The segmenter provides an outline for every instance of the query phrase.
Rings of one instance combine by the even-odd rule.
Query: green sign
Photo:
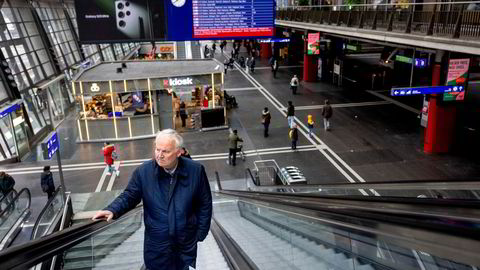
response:
[[[397,61],[405,63],[412,64],[412,58],[411,58],[404,56],[400,55],[396,55],[395,61]]]
[[[361,48],[361,46],[359,45],[353,45],[347,44],[346,47],[347,50],[355,51],[359,51]]]

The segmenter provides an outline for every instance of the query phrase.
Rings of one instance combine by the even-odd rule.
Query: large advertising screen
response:
[[[82,43],[98,43],[119,41],[170,40],[174,41],[204,39],[257,38],[265,38],[274,36],[275,0],[168,0],[164,1],[158,0],[75,0],[75,6],[79,31],[79,38]]]

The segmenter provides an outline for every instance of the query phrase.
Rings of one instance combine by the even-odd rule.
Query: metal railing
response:
[[[0,212],[0,250],[1,250],[9,246],[12,241],[21,228],[22,223],[30,214],[31,199],[31,195],[29,189],[25,188],[18,192],[9,202],[6,208]],[[16,194],[14,193],[10,193],[11,195]]]
[[[480,39],[480,1],[472,1],[470,2],[452,2],[444,3],[440,2],[422,3],[365,4],[351,5],[330,5],[308,6],[293,6],[278,8],[276,15],[277,20],[304,22],[317,24],[375,30],[382,31],[441,37],[459,39]]]

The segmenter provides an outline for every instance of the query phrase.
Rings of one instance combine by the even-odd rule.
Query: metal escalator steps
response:
[[[239,245],[255,264],[261,269],[305,269],[306,266],[302,264],[303,267],[298,267],[303,263],[307,263],[310,265],[315,265],[315,269],[321,270],[328,269],[323,263],[310,256],[298,248],[295,253],[295,257],[292,261],[292,251],[294,247],[289,242],[285,241],[245,219],[231,216],[233,218],[228,218],[222,221],[222,225],[226,230]],[[309,257],[308,262],[306,257]]]
[[[196,270],[228,270],[230,269],[221,251],[211,233],[209,233],[204,241],[198,243],[197,258]]]

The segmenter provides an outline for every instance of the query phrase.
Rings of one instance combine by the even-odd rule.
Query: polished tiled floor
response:
[[[289,82],[294,73],[302,76],[302,68],[295,66],[290,68],[284,67],[279,70],[275,80],[269,68],[256,70],[254,75],[247,75],[238,70],[229,70],[225,78],[225,89],[235,89],[228,93],[236,96],[239,107],[228,112],[228,116],[231,128],[239,130],[239,134],[244,140],[244,147],[246,151],[252,150],[245,161],[238,160],[236,167],[226,165],[225,156],[212,154],[228,153],[227,140],[228,130],[184,133],[186,145],[193,156],[203,155],[199,159],[206,168],[209,179],[214,180],[216,170],[222,179],[243,181],[246,168],[254,169],[254,161],[273,159],[282,167],[291,165],[299,167],[311,184],[332,183],[343,183],[363,181],[433,180],[462,179],[480,175],[479,161],[451,155],[428,155],[423,152],[423,130],[419,124],[418,115],[390,103],[334,108],[331,132],[323,131],[320,109],[305,108],[296,112],[297,120],[305,124],[308,114],[312,114],[317,122],[314,131],[316,138],[312,139],[307,138],[304,132],[300,132],[299,146],[313,146],[317,148],[306,151],[293,152],[278,148],[291,146],[288,136],[287,120],[281,111],[290,99],[297,106],[322,105],[327,98],[335,105],[350,103],[368,102],[379,103],[381,99],[367,92],[339,88],[326,83],[303,83],[299,88],[298,95],[293,96],[289,89]],[[66,168],[64,172],[66,187],[76,193],[94,192],[103,173],[101,147],[101,143],[77,144],[76,116],[72,114],[59,127],[62,161]],[[113,189],[121,189],[125,187],[131,173],[139,163],[130,160],[151,158],[153,138],[141,140],[116,143],[122,159],[121,174],[113,184]],[[3,167],[17,179],[17,188],[26,187],[30,188],[34,197],[43,196],[40,187],[40,168],[28,169],[48,164],[55,165],[56,161],[40,161],[38,149],[25,162]],[[270,128],[270,137],[264,138],[260,119],[262,107],[269,107],[272,115],[272,122]],[[251,83],[255,81],[271,94],[265,95]],[[264,67],[268,65],[267,60],[257,60],[257,67]],[[223,62],[223,57],[218,54],[217,58]],[[58,183],[58,173],[54,175]]]

